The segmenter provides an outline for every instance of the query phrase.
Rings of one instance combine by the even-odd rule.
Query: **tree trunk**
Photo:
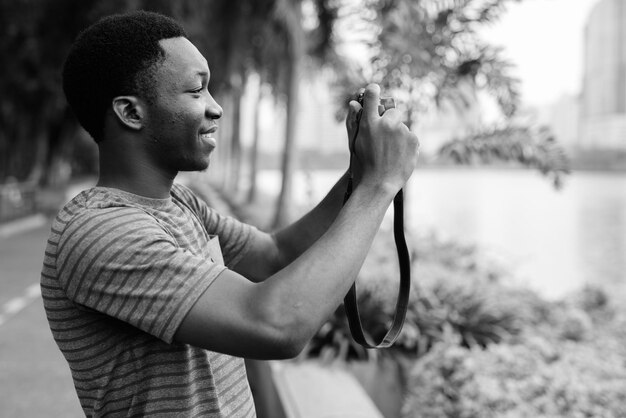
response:
[[[288,81],[289,85],[288,89],[287,98],[286,133],[281,165],[282,173],[281,191],[278,200],[273,226],[276,228],[287,225],[292,219],[291,209],[293,196],[293,186],[295,151],[295,138],[297,122],[298,96],[299,79],[298,74],[298,62],[293,61],[288,64]]]
[[[248,189],[247,203],[251,203],[255,201],[257,192],[258,153],[258,151],[260,132],[260,108],[262,97],[262,84],[259,84],[253,112],[253,140],[250,155],[249,191]]]
[[[289,36],[289,53],[287,65],[287,108],[285,142],[282,159],[282,179],[281,190],[278,200],[273,226],[276,228],[287,225],[291,220],[291,210],[293,191],[293,177],[295,169],[294,165],[295,161],[297,116],[299,97],[299,90],[300,72],[305,49],[304,33],[302,28],[301,5],[299,0],[281,0],[277,10]]]

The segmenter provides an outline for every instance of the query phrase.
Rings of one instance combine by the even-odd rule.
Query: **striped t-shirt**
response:
[[[170,199],[149,199],[114,189],[96,187],[80,193],[60,211],[53,224],[45,253],[41,282],[45,310],[53,336],[69,365],[80,402],[86,415],[96,417],[128,416],[255,417],[255,410],[242,359],[174,342],[173,337],[182,320],[199,297],[225,268],[233,268],[244,255],[255,231],[252,227],[216,213],[184,186],[174,184]]]

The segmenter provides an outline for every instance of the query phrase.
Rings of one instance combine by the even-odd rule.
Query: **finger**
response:
[[[354,131],[358,123],[359,113],[362,108],[360,104],[357,101],[353,100],[349,103],[348,114],[346,120],[346,125],[349,132]]]
[[[355,100],[351,100],[349,104],[349,111],[354,113],[356,115],[362,108],[361,104],[357,101]]]
[[[364,113],[368,119],[374,119],[379,117],[378,107],[380,99],[380,87],[376,84],[369,84],[366,88],[364,94]]]
[[[384,116],[388,121],[393,122],[402,123],[403,118],[402,114],[398,109],[392,108],[390,109],[389,109],[384,112]]]

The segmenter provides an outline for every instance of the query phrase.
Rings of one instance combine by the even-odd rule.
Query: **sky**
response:
[[[591,9],[601,0],[525,0],[520,3],[511,3],[502,19],[486,29],[482,34],[491,44],[504,46],[506,52],[505,56],[513,62],[518,68],[511,74],[521,79],[522,102],[530,106],[544,106],[554,102],[564,95],[574,95],[579,93],[583,74],[583,38],[585,25]]]

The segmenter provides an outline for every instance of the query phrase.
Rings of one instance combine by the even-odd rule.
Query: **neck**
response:
[[[157,166],[143,153],[135,152],[117,144],[115,140],[104,140],[99,145],[99,155],[100,171],[97,186],[116,188],[127,192],[146,197],[160,199],[169,197],[171,187],[178,172],[167,172]]]

